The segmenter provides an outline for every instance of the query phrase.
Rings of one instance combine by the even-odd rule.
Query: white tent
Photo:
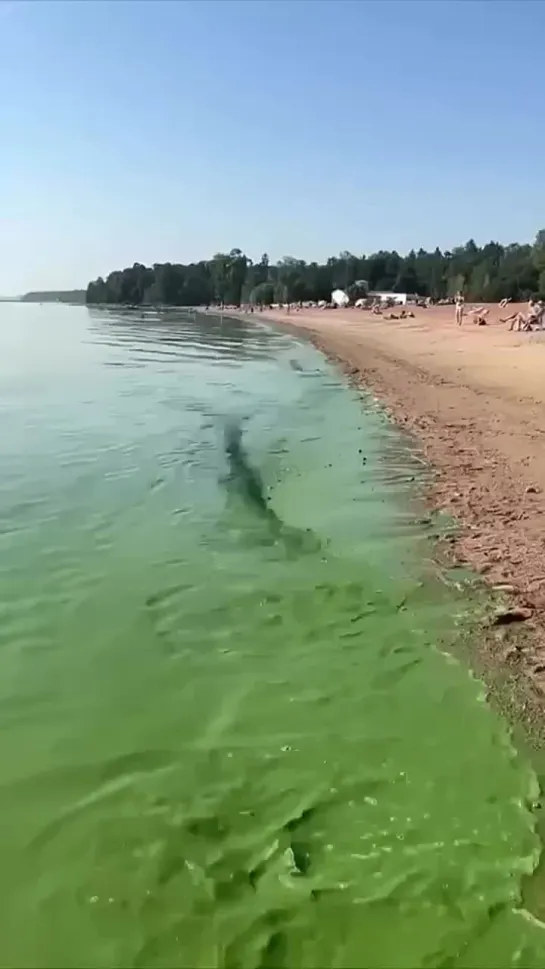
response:
[[[340,289],[337,289],[332,292],[331,297],[331,302],[340,307],[344,307],[348,305],[350,301],[349,297],[346,292]]]

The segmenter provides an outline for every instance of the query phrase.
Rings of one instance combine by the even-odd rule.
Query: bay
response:
[[[452,646],[471,618],[472,598],[439,580],[415,487],[422,470],[410,447],[371,399],[362,403],[314,348],[261,324],[182,312],[89,311],[82,307],[3,304],[0,308],[0,957],[1,966],[364,967],[544,965],[543,927],[523,910],[520,885],[541,854],[532,811],[538,784],[528,762],[513,749],[507,727],[485,703],[483,687],[455,657]],[[241,426],[245,460],[262,482],[264,498],[282,529],[277,532],[231,469],[225,447],[225,427]]]

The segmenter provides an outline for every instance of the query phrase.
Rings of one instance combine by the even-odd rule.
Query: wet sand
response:
[[[493,628],[482,647],[481,664],[495,666],[523,687],[522,707],[543,712],[545,685],[545,333],[511,333],[501,321],[518,307],[511,305],[505,310],[491,306],[487,326],[476,326],[468,315],[462,327],[455,326],[453,306],[416,310],[414,320],[387,320],[356,309],[338,310],[268,311],[266,317],[306,332],[313,342],[347,371],[353,380],[378,395],[397,422],[416,437],[436,474],[428,497],[435,508],[446,510],[460,523],[457,535],[450,538],[449,559],[472,567],[502,593],[515,614],[503,616],[505,623]]]

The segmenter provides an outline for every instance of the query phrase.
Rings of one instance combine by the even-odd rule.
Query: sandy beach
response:
[[[498,661],[529,689],[529,705],[544,703],[545,691],[545,333],[511,333],[500,320],[518,307],[510,305],[508,310],[490,307],[487,326],[476,326],[468,315],[462,327],[455,326],[453,306],[417,309],[413,320],[387,320],[357,309],[333,310],[267,311],[266,317],[306,332],[313,342],[346,370],[354,381],[375,392],[398,422],[415,436],[436,474],[429,498],[435,508],[446,509],[461,525],[448,553],[455,562],[470,565],[504,593],[514,611],[492,637],[493,661]]]

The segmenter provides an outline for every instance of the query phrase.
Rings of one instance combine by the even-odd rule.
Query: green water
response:
[[[528,764],[513,752],[506,728],[485,704],[481,685],[446,651],[472,604],[437,578],[412,481],[421,466],[372,403],[366,411],[315,351],[285,335],[242,323],[180,316],[90,314],[83,308],[4,305],[0,311],[0,965],[47,967],[296,967],[545,966],[545,933],[521,908],[521,881],[537,864],[540,848],[530,807],[538,791]],[[262,475],[273,511],[292,528],[310,529],[318,541],[298,550],[281,541],[272,543],[261,515],[225,484],[224,420],[244,418],[247,453]]]

